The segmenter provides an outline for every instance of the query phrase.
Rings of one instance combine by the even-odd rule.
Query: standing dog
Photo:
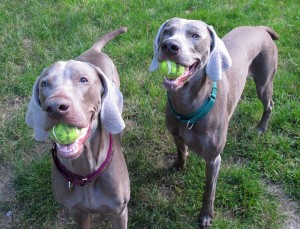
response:
[[[271,114],[273,103],[272,97],[273,91],[273,81],[277,66],[278,53],[277,48],[273,40],[277,40],[278,36],[275,31],[270,28],[263,26],[250,27],[244,26],[236,28],[230,32],[221,40],[216,34],[212,27],[201,21],[173,18],[162,24],[154,41],[154,55],[150,67],[150,71],[155,71],[161,61],[170,60],[186,67],[186,71],[179,77],[175,79],[164,78],[164,85],[168,93],[168,103],[166,107],[166,126],[173,136],[179,157],[174,164],[175,169],[182,169],[185,165],[188,154],[188,147],[201,156],[206,162],[206,180],[202,206],[199,216],[199,225],[203,227],[212,225],[214,200],[217,180],[221,162],[221,154],[225,145],[229,121],[241,96],[248,74],[252,75],[255,83],[258,96],[264,107],[264,111],[258,126],[259,133],[265,132]]]
[[[43,70],[34,85],[32,95],[26,115],[26,121],[29,126],[34,129],[34,136],[37,141],[45,141],[48,137],[48,131],[57,124],[63,123],[82,128],[80,136],[74,143],[66,145],[55,143],[52,152],[54,163],[52,170],[52,187],[56,200],[69,209],[79,228],[90,228],[89,213],[101,213],[110,214],[113,228],[127,228],[128,213],[127,206],[130,196],[129,177],[121,146],[121,133],[125,126],[124,122],[121,116],[123,103],[122,95],[119,89],[119,77],[115,66],[110,58],[100,51],[104,45],[113,38],[126,31],[126,28],[120,28],[105,35],[88,50],[74,60],[57,62]]]

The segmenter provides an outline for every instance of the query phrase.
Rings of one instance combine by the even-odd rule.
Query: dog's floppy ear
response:
[[[223,42],[217,35],[212,26],[208,26],[208,30],[210,31],[212,39],[211,51],[210,56],[208,62],[206,66],[206,72],[209,78],[213,81],[217,81],[222,79],[222,73],[231,67],[232,62],[229,54],[224,43]]]
[[[159,61],[158,63],[157,57],[159,49],[158,44],[160,36],[161,31],[162,31],[168,22],[170,20],[168,20],[162,24],[159,29],[155,38],[153,45],[153,52],[154,50],[152,61],[149,68],[149,71],[152,72],[157,70],[159,66]]]
[[[123,102],[123,98],[122,94],[119,89],[115,86],[113,82],[109,79],[107,77],[100,68],[96,67],[95,67],[98,73],[104,88],[104,93],[102,99],[101,109],[100,116],[101,122],[104,127],[109,133],[114,134],[120,133],[125,127],[125,124],[123,119],[121,115],[122,114]]]
[[[44,112],[41,107],[39,99],[39,83],[40,77],[43,73],[46,70],[44,69],[40,76],[38,78],[35,82],[32,91],[32,96],[28,105],[28,106],[25,118],[26,124],[31,128],[33,128],[34,133],[34,137],[36,141],[45,141],[49,138],[48,132],[44,130],[43,126]]]

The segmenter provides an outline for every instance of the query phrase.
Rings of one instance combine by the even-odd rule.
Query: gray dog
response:
[[[161,61],[170,60],[186,67],[186,71],[179,77],[175,79],[165,78],[164,85],[168,93],[168,102],[166,108],[166,126],[173,136],[178,153],[178,157],[173,168],[180,169],[184,168],[188,154],[188,147],[202,157],[206,162],[206,181],[201,210],[199,216],[199,227],[212,226],[213,212],[213,206],[218,175],[221,163],[221,154],[225,145],[229,121],[240,98],[248,75],[251,74],[256,85],[257,94],[264,107],[264,111],[258,126],[259,133],[265,132],[271,114],[273,103],[272,97],[273,91],[273,81],[277,66],[278,53],[277,48],[273,40],[277,40],[278,36],[275,31],[268,27],[262,26],[251,27],[247,26],[238,27],[231,31],[221,40],[216,34],[212,27],[201,21],[173,18],[162,24],[154,41],[154,55],[149,71],[155,71]]]
[[[120,83],[118,73],[111,59],[101,51],[104,45],[113,38],[126,31],[126,28],[120,28],[105,35],[88,50],[74,60],[57,62],[42,71],[33,87],[32,97],[26,115],[26,123],[34,129],[34,136],[37,141],[45,141],[48,137],[48,132],[53,126],[62,123],[82,128],[78,139],[73,143],[65,145],[55,143],[52,152],[54,163],[52,170],[52,184],[54,195],[57,201],[69,209],[79,228],[90,228],[89,213],[101,213],[110,214],[113,228],[127,228],[128,213],[127,206],[130,196],[129,177],[121,146],[121,133],[125,126],[124,122],[121,116],[123,103],[122,93],[118,90]]]

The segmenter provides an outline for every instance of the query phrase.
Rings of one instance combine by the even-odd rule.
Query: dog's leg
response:
[[[74,219],[76,223],[78,228],[81,229],[89,229],[90,227],[90,222],[89,213],[86,213],[76,209],[72,209],[71,208],[70,213]]]
[[[276,71],[273,71],[269,73],[265,73],[261,71],[257,71],[253,78],[254,78],[254,82],[255,80],[257,94],[259,99],[262,103],[264,107],[264,111],[262,116],[257,126],[258,132],[260,134],[264,133],[266,131],[271,114],[274,104],[272,97],[273,95],[273,80],[275,72]]]
[[[264,111],[260,121],[257,127],[259,135],[265,132],[266,131],[268,122],[270,117],[271,117],[271,113],[274,105],[274,103],[272,99],[271,100],[267,100],[261,99],[262,102],[264,107]]]
[[[113,215],[111,216],[112,228],[115,229],[125,229],[127,228],[128,216],[128,210],[127,206],[125,206],[122,212],[118,215]]]
[[[272,80],[264,85],[262,85],[256,84],[257,91],[258,97],[261,101],[263,105],[264,109],[263,114],[259,123],[257,127],[258,129],[258,133],[260,134],[265,132],[266,131],[268,122],[270,117],[271,117],[271,113],[274,105],[274,103],[272,99],[273,91],[273,82]]]
[[[177,136],[173,136],[174,141],[177,149],[177,158],[175,162],[173,164],[170,169],[179,170],[180,170],[184,169],[188,155],[188,148],[187,146],[181,138]]]
[[[266,131],[267,127],[268,121],[271,116],[272,109],[274,105],[274,103],[272,99],[273,93],[273,83],[274,77],[276,70],[277,63],[276,59],[268,58],[270,59],[268,59],[258,56],[253,62],[253,63],[251,67],[254,81],[255,81],[257,94],[258,94],[258,97],[262,103],[264,108],[264,111],[260,121],[257,127],[258,129],[258,133],[260,134]]]
[[[221,163],[221,157],[220,155],[214,160],[206,162],[206,181],[205,188],[203,196],[202,208],[200,212],[199,219],[199,226],[202,227],[212,226],[213,214],[213,207],[215,195],[217,181]]]

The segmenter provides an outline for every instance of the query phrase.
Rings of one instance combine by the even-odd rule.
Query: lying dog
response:
[[[223,39],[219,39],[212,27],[201,21],[174,18],[163,23],[159,29],[154,42],[154,55],[150,67],[150,71],[156,71],[161,61],[170,60],[186,67],[186,71],[176,79],[164,78],[164,85],[168,93],[168,103],[166,107],[166,125],[169,131],[173,135],[178,154],[178,158],[174,164],[174,168],[181,169],[185,166],[188,154],[188,147],[201,156],[206,162],[206,181],[202,206],[199,217],[199,223],[200,227],[211,226],[213,217],[213,205],[217,180],[221,162],[221,154],[225,145],[229,121],[241,96],[248,74],[252,75],[255,83],[258,96],[264,107],[264,111],[258,126],[259,133],[265,132],[271,114],[273,103],[272,97],[273,91],[273,81],[277,66],[278,55],[276,44],[272,41],[278,39],[276,32],[270,28],[263,26],[250,27],[244,26],[236,28],[227,34]]]
[[[105,35],[88,50],[74,60],[57,62],[42,71],[33,87],[32,95],[26,115],[26,121],[29,126],[34,129],[34,136],[37,141],[45,141],[48,137],[48,131],[57,124],[63,123],[82,128],[79,138],[74,143],[66,145],[55,143],[52,151],[54,163],[52,170],[52,187],[56,200],[69,209],[79,228],[90,228],[89,213],[101,213],[110,214],[113,228],[127,228],[128,213],[127,206],[130,196],[129,177],[121,146],[121,133],[125,126],[124,122],[121,116],[123,103],[122,95],[119,89],[119,77],[116,69],[111,59],[101,51],[104,45],[119,34],[124,33],[127,29],[122,27]]]

